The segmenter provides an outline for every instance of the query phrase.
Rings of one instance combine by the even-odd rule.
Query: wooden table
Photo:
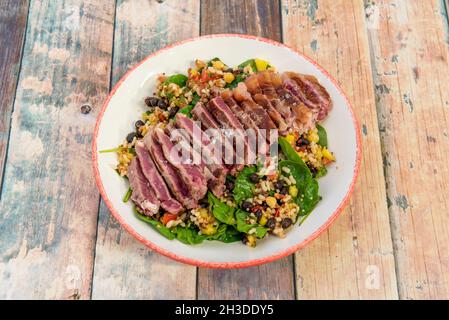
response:
[[[111,298],[154,299],[314,299],[422,299],[449,298],[449,137],[449,37],[447,0],[258,0],[107,0],[1,0],[0,5],[0,178],[1,184],[0,217],[0,298],[99,299]],[[96,116],[110,89],[131,66],[155,50],[182,39],[212,33],[247,33],[282,41],[315,59],[332,74],[347,93],[355,108],[363,133],[363,163],[356,189],[348,207],[329,230],[300,252],[271,264],[241,270],[210,270],[180,264],[148,250],[119,226],[100,199],[94,180],[91,163],[91,139]]]

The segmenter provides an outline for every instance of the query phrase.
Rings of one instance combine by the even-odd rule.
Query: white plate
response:
[[[345,95],[328,73],[310,59],[282,44],[270,40],[244,35],[213,35],[188,40],[172,45],[152,54],[129,71],[117,84],[111,92],[98,117],[93,140],[93,158],[96,181],[105,202],[116,219],[135,237],[144,244],[162,254],[182,262],[200,266],[222,268],[248,267],[272,261],[288,255],[301,248],[315,238],[329,226],[342,210],[352,192],[360,165],[361,151],[359,129],[349,102]],[[215,241],[206,241],[199,245],[186,245],[176,240],[168,240],[158,233],[150,226],[136,218],[133,212],[131,202],[123,204],[122,199],[128,188],[128,183],[116,173],[114,169],[117,162],[116,154],[107,153],[100,154],[99,150],[114,148],[123,142],[124,137],[131,131],[135,122],[145,110],[143,99],[154,92],[157,75],[164,72],[167,74],[184,73],[195,59],[207,60],[217,56],[230,66],[235,66],[248,59],[258,57],[268,61],[280,71],[294,71],[315,76],[328,91],[333,101],[333,108],[323,125],[328,132],[329,147],[334,153],[337,160],[336,164],[331,166],[327,175],[319,180],[320,194],[323,198],[308,218],[300,227],[296,225],[291,228],[284,239],[271,236],[259,241],[256,248],[250,248],[239,242],[228,244]]]

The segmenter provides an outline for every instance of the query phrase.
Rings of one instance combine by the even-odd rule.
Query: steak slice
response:
[[[230,170],[222,163],[221,155],[219,156],[214,152],[213,143],[208,136],[204,134],[196,123],[184,115],[178,113],[176,116],[175,126],[180,129],[188,136],[188,140],[192,142],[193,150],[201,154],[201,159],[216,179],[216,183],[214,183],[217,194],[221,195],[223,193],[226,176]]]
[[[184,210],[183,206],[176,200],[172,198],[165,182],[161,175],[159,173],[156,166],[144,144],[142,142],[138,141],[135,146],[135,150],[141,166],[142,171],[144,175],[148,181],[149,185],[153,190],[156,196],[159,200],[163,209],[172,214],[176,214]]]
[[[260,132],[259,128],[248,113],[239,105],[237,103],[234,99],[232,91],[226,90],[220,94],[224,101],[236,117],[247,131],[248,143],[252,150],[252,154],[265,154],[267,151],[265,140],[265,136]],[[263,139],[263,143],[257,144],[259,137]],[[250,135],[254,136],[250,140]]]
[[[240,105],[244,111],[248,113],[255,123],[259,128],[267,130],[267,140],[268,138],[268,134],[270,129],[275,129],[277,128],[266,111],[262,107],[255,103],[247,89],[245,84],[240,82],[233,92],[234,98]]]
[[[158,141],[161,147],[165,157],[169,162],[178,172],[185,185],[189,188],[191,196],[197,201],[203,198],[207,192],[207,182],[205,177],[198,167],[191,163],[187,163],[186,159],[183,159],[179,156],[180,146],[175,146],[170,139],[161,128],[157,127],[154,130],[154,134]]]
[[[214,116],[206,109],[202,103],[197,103],[191,112],[195,120],[200,121],[202,128],[207,132],[203,136],[208,133],[211,140],[216,146],[220,146],[222,153],[222,157],[225,163],[234,171],[243,169],[243,164],[234,164],[234,154],[235,156],[234,148],[233,139],[225,135],[220,124],[216,121]],[[219,136],[219,137],[211,135],[211,132],[207,129],[215,130],[217,131],[213,133]]]
[[[212,165],[207,166],[203,160],[200,153],[195,148],[191,147],[190,138],[182,133],[181,131],[175,131],[166,129],[166,134],[169,135],[171,140],[179,144],[185,153],[190,153],[190,159],[195,160],[195,164],[199,167],[201,171],[204,175],[207,181],[207,185],[214,195],[218,197],[222,197],[225,187],[225,181],[226,175],[222,175],[218,174],[216,177],[211,170],[215,170],[216,172],[220,172],[215,167],[211,167]],[[197,159],[199,159],[199,163],[197,163]]]
[[[146,179],[142,171],[138,158],[134,157],[131,162],[128,168],[128,175],[131,191],[132,189],[131,199],[143,212],[146,215],[150,216],[155,214],[159,211],[160,203],[150,188]]]
[[[233,141],[235,152],[236,150],[236,159],[238,155],[239,156],[237,151],[239,147],[238,145],[242,145],[244,152],[244,159],[238,159],[241,161],[243,160],[245,164],[249,164],[249,161],[254,159],[255,156],[252,151],[248,144],[248,140],[244,132],[244,127],[236,116],[229,107],[224,101],[221,96],[219,96],[209,101],[208,107],[214,117],[220,125],[222,129],[231,129],[233,134],[238,141]]]
[[[257,74],[257,79],[263,94],[266,96],[272,105],[282,116],[286,123],[289,128],[295,127],[295,115],[293,110],[283,101],[281,101],[276,90],[272,81],[271,74],[273,72],[264,71]]]
[[[164,156],[161,146],[159,145],[154,136],[154,131],[150,130],[145,136],[143,141],[146,147],[149,151],[159,171],[163,177],[167,185],[172,193],[179,202],[188,209],[194,208],[198,207],[198,203],[192,197],[187,186],[183,182],[179,176],[176,170],[168,161]]]
[[[281,134],[286,134],[289,128],[285,120],[280,113],[272,104],[265,95],[258,93],[257,93],[253,95],[253,97],[254,101],[259,105],[264,108],[272,120],[276,125]]]
[[[293,72],[285,72],[283,75],[284,82],[288,79],[292,79],[297,85],[297,87],[293,87],[293,91],[302,102],[308,107],[317,113],[317,120],[320,121],[324,119],[328,114],[332,107],[332,101],[330,96],[326,89],[322,86],[314,76],[310,75],[305,75]]]

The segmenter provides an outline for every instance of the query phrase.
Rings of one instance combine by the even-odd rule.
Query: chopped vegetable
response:
[[[255,58],[254,60],[257,70],[258,71],[262,71],[266,70],[269,65],[270,64],[266,61],[258,58]]]
[[[132,194],[132,189],[129,187],[124,197],[123,196],[123,201],[124,203],[128,202]]]

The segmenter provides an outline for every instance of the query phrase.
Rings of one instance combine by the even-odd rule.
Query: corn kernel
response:
[[[266,201],[266,202],[270,208],[275,208],[275,207],[277,203],[276,199],[275,198],[270,196],[271,197],[267,197],[265,201]]]
[[[268,66],[268,62],[258,58],[255,58],[255,64],[257,68],[257,71],[262,71],[266,70]]]
[[[198,69],[191,69],[190,72],[191,76],[197,76],[199,74],[197,70]]]
[[[335,156],[325,147],[323,147],[322,152],[322,156],[327,159],[331,161],[335,161]]]
[[[209,224],[201,228],[200,229],[202,234],[207,235],[212,235],[216,233],[217,231],[217,229],[211,224]]]
[[[288,134],[285,138],[287,141],[288,142],[291,144],[293,144],[295,141],[295,135],[292,134]]]
[[[289,188],[289,192],[290,196],[294,198],[295,197],[298,195],[298,190],[296,186],[292,185]]]
[[[259,221],[259,223],[261,226],[265,226],[267,222],[267,218],[264,216],[262,216]]]
[[[201,218],[206,219],[209,217],[209,214],[207,209],[205,208],[200,208],[202,209],[198,209],[198,212]]]
[[[232,83],[234,81],[235,77],[232,73],[226,72],[223,77],[226,83]]]
[[[212,66],[216,69],[221,70],[224,68],[224,63],[222,61],[218,60],[212,62]]]
[[[315,142],[316,144],[319,140],[319,137],[317,131],[315,130],[311,130],[308,135],[308,140],[311,142]]]
[[[251,247],[255,247],[256,245],[256,237],[252,235],[246,235],[246,239],[247,239],[246,245],[250,246]]]

